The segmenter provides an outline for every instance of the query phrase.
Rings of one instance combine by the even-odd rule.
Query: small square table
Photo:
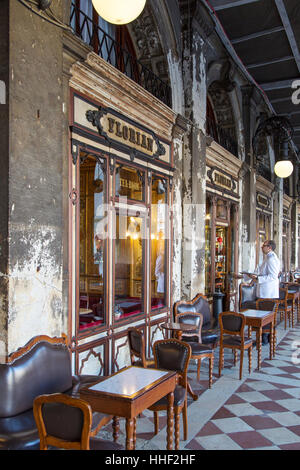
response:
[[[161,370],[131,366],[125,368],[103,380],[80,390],[80,397],[89,403],[93,411],[126,418],[126,450],[134,450],[136,437],[136,418],[139,414],[165,396],[168,395],[167,425],[167,449],[172,451],[173,447],[174,419],[173,407],[174,399],[174,391],[176,384],[176,379],[177,375],[175,371],[165,371]]]
[[[256,341],[258,352],[258,370],[261,366],[261,343],[263,330],[263,326],[270,324],[271,325],[270,342],[270,359],[272,359],[273,343],[274,339],[274,335],[275,311],[269,311],[250,309],[248,309],[240,312],[246,317],[246,325],[249,327],[257,327],[256,334]]]

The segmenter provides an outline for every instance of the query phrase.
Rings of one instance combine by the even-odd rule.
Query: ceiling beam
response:
[[[215,11],[220,10],[228,9],[229,8],[233,8],[238,6],[242,6],[248,4],[257,2],[260,0],[239,0],[235,1],[229,0],[222,0],[219,2],[216,0],[214,2],[215,6],[213,6],[213,7]]]
[[[270,102],[275,103],[279,103],[289,101],[291,101],[292,104],[291,97],[292,96],[287,96],[289,97],[277,98],[273,99],[269,98]]]
[[[245,64],[245,66],[249,69],[261,67],[268,65],[270,65],[287,61],[291,60],[295,60],[294,56],[285,56],[277,59],[273,59],[269,61],[259,62],[261,63],[249,64]]]
[[[275,0],[276,5],[282,22],[285,29],[288,40],[294,56],[296,61],[299,72],[300,72],[300,55],[299,51],[293,30],[286,10],[283,0]]]
[[[261,31],[247,35],[237,38],[231,40],[232,44],[236,44],[242,42],[248,41],[249,40],[256,39],[256,38],[272,34],[283,31],[285,30],[283,26],[280,26]]]
[[[300,114],[300,111],[289,111],[286,113],[278,114],[278,116],[291,116]]]
[[[292,84],[295,80],[299,80],[299,77],[294,77],[296,78],[284,80],[271,82],[260,83],[260,87],[265,91],[282,89],[289,88],[291,88]]]

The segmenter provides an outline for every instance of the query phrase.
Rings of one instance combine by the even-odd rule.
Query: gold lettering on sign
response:
[[[108,127],[107,129],[108,133],[114,136],[119,138],[125,142],[129,141],[129,142],[133,144],[137,147],[141,147],[148,152],[153,153],[153,143],[154,143],[153,139],[149,137],[145,134],[138,131],[134,128],[127,125],[111,117],[107,118],[108,123]]]
[[[216,172],[214,172],[213,175],[213,179],[214,183],[227,189],[231,190],[232,188],[232,180],[228,177],[220,173]]]
[[[138,182],[131,181],[124,178],[120,178],[120,183],[122,187],[124,187],[128,188],[132,190],[140,190],[140,186]]]

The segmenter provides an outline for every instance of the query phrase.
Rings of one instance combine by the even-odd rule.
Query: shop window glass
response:
[[[145,263],[144,258],[145,226],[145,220],[141,217],[118,214],[116,215],[115,236],[115,282],[114,289],[115,293],[114,304],[114,321],[116,322],[128,317],[141,314],[144,310],[143,304],[144,292],[144,271]]]
[[[226,276],[228,271],[227,266],[228,262],[227,258],[228,244],[227,237],[228,227],[222,227],[216,226],[216,231],[215,254],[215,286],[216,290],[225,291],[225,286]]]
[[[122,165],[116,165],[116,196],[138,201],[144,201],[145,197],[145,189],[144,180],[145,176],[144,172],[140,171],[136,169],[127,167]]]
[[[79,329],[82,330],[93,326],[102,325],[105,321],[105,287],[106,233],[107,229],[105,204],[106,200],[106,185],[105,181],[106,167],[106,161],[100,157],[91,156],[81,152],[80,159],[81,163],[80,168],[80,288],[79,321]]]
[[[156,178],[152,178],[152,195],[151,218],[151,310],[166,307],[166,275],[167,231],[167,222],[168,218],[167,213],[167,184],[164,179]]]

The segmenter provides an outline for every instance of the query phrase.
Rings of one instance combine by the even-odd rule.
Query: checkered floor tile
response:
[[[222,382],[218,375],[218,351],[216,351],[213,388],[208,391],[208,364],[204,362],[201,367],[201,379],[199,383],[195,380],[196,372],[195,364],[190,367],[188,374],[194,391],[200,396],[196,402],[189,397],[188,404],[190,414],[189,429],[189,440],[180,442],[180,448],[190,450],[290,450],[300,450],[300,324],[291,329],[286,331],[276,349],[276,355],[273,360],[263,359],[261,369],[253,371],[249,376],[247,369],[247,354],[244,363],[245,376],[242,381],[238,381],[238,365],[234,367],[231,352],[225,354],[224,373],[232,373],[232,381],[236,383],[235,391],[225,398],[222,394]],[[165,449],[166,417],[165,413],[160,414],[160,432],[158,436],[154,436],[153,414],[147,410],[137,419],[137,436],[136,449]],[[217,395],[218,401],[211,416],[203,423],[197,427],[197,415],[200,423],[203,413],[203,404],[208,403],[213,392]],[[111,438],[112,427],[109,425],[100,431],[99,437]],[[121,419],[119,443],[125,443],[125,422]],[[265,356],[268,357],[268,346],[264,346]]]

